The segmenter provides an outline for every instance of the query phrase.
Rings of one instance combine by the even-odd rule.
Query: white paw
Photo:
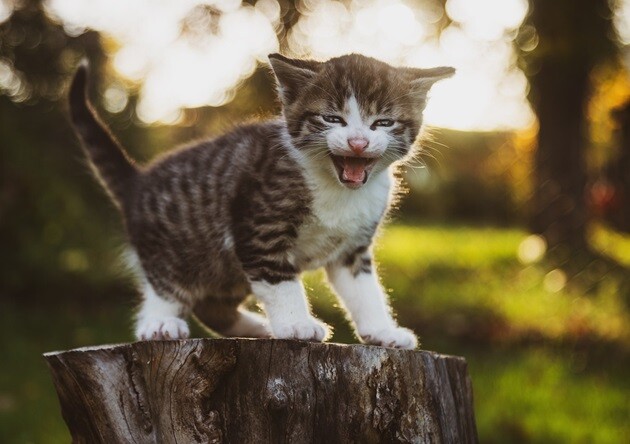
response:
[[[161,317],[155,316],[148,316],[138,319],[136,327],[136,338],[139,340],[157,340],[184,339],[189,337],[189,328],[185,320],[172,316],[165,316]]]
[[[311,318],[306,320],[290,323],[278,325],[272,325],[273,337],[280,339],[296,339],[310,341],[320,342],[329,336],[330,331],[327,325],[313,318]]]
[[[393,327],[373,332],[365,333],[360,333],[361,338],[365,344],[377,345],[394,348],[407,349],[413,350],[417,347],[418,341],[414,333],[408,329],[400,327]]]

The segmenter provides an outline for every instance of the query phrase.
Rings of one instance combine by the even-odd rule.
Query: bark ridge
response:
[[[473,408],[472,387],[464,358],[423,351],[408,351],[361,345],[322,344],[291,340],[256,339],[193,339],[178,341],[155,341],[87,348],[46,354],[65,420],[75,442],[202,443],[477,443],[477,436]]]

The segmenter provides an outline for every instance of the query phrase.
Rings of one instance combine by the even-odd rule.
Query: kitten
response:
[[[275,53],[269,56],[277,82],[284,118],[240,127],[220,137],[177,150],[144,167],[136,165],[99,120],[86,97],[87,67],[80,67],[71,85],[70,98],[72,120],[95,172],[122,213],[128,236],[141,268],[143,301],[137,315],[135,334],[139,340],[187,338],[190,332],[186,320],[191,314],[208,327],[224,336],[267,337],[322,341],[329,336],[329,327],[311,315],[303,286],[299,278],[302,271],[324,267],[329,281],[352,319],[358,335],[364,343],[410,349],[416,348],[417,340],[412,331],[398,326],[392,315],[372,261],[371,244],[378,226],[386,213],[396,185],[393,166],[408,157],[421,126],[428,91],[435,81],[452,76],[455,69],[446,67],[428,69],[396,68],[374,59],[354,54],[323,62],[290,59]],[[267,318],[243,309],[240,303],[252,293],[264,307]]]

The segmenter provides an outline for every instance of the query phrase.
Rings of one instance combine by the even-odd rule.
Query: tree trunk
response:
[[[568,256],[570,251],[586,251],[586,224],[587,220],[585,194],[587,179],[585,159],[586,134],[584,110],[589,89],[588,70],[581,66],[565,65],[549,62],[542,63],[540,71],[536,76],[535,85],[542,97],[549,97],[548,102],[536,109],[539,120],[538,148],[535,155],[536,182],[534,197],[533,230],[544,236],[553,252],[553,248],[562,248],[566,252],[556,252]]]
[[[310,343],[290,340],[195,339],[183,341],[153,341],[49,353],[45,357],[51,370],[65,420],[75,442],[106,443],[132,442],[231,443],[326,443],[349,442],[365,443],[414,442],[476,443],[477,437],[473,409],[472,390],[465,359],[422,351],[407,351],[371,346]]]
[[[626,233],[630,233],[630,99],[624,105],[615,111],[614,117],[619,127],[619,134],[618,151],[609,168],[608,178],[613,186],[613,198],[607,209],[607,218],[612,224],[615,229]]]
[[[586,194],[587,175],[586,154],[588,143],[586,107],[591,91],[590,72],[600,61],[610,56],[614,47],[608,36],[611,32],[610,3],[606,0],[559,0],[553,1],[531,0],[532,10],[527,22],[535,27],[539,38],[539,45],[526,59],[529,63],[531,91],[530,98],[539,120],[538,146],[535,158],[535,181],[532,212],[530,224],[533,231],[544,236],[552,254],[561,262],[568,261],[578,253],[588,251],[586,232],[587,225]]]

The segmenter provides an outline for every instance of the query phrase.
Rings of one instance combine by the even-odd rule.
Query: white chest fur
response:
[[[365,244],[386,210],[389,200],[392,180],[389,171],[384,171],[373,177],[361,188],[356,190],[349,189],[326,178],[318,179],[313,177],[309,180],[313,198],[312,215],[300,229],[296,245],[291,255],[296,266],[301,270],[318,268],[336,259],[343,253]]]

